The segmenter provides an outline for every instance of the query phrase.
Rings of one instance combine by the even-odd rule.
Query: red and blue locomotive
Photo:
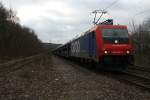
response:
[[[127,27],[122,25],[113,25],[113,20],[109,19],[97,25],[91,29],[85,32],[84,35],[81,36],[65,44],[60,46],[54,50],[54,52],[55,54],[69,58],[77,59],[79,60],[92,62],[96,64],[117,64],[127,65],[133,63],[133,47],[131,42],[130,37],[128,33]]]

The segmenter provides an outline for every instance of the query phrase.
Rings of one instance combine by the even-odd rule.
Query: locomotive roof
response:
[[[97,25],[93,28],[91,29],[104,28],[127,28],[127,26],[123,25]]]

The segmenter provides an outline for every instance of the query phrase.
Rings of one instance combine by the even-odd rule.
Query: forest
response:
[[[0,3],[0,58],[5,57],[7,56],[12,57],[29,56],[34,55],[41,52],[42,50],[42,43],[38,38],[34,31],[34,30],[31,29],[27,27],[23,26],[22,27],[19,23],[19,19],[16,15],[14,11],[11,9],[7,9],[2,5],[4,4]]]
[[[150,53],[149,55],[150,47],[150,18],[146,19],[148,20],[143,21],[143,23],[139,25],[134,25],[134,22],[133,24],[133,28],[134,28],[132,33],[133,33],[131,37],[132,37],[134,47],[135,53],[135,58],[136,62],[141,63],[139,64],[143,64],[150,65],[150,59],[149,61],[150,57]]]

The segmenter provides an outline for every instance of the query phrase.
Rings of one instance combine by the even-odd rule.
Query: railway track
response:
[[[131,83],[137,86],[144,87],[142,88],[150,90],[150,69],[148,68],[136,66],[132,66],[126,70],[122,71],[119,71],[120,75],[118,77],[116,74],[116,78],[117,77],[120,79],[122,79]]]
[[[123,71],[119,71],[120,74],[118,74],[113,76],[116,77],[122,80],[124,80],[137,86],[143,87],[144,88],[150,90],[150,69],[148,68],[143,67],[139,66],[135,65],[137,66],[132,66],[128,69]],[[0,77],[6,75],[7,75],[7,74],[22,68],[25,65],[30,63],[36,58],[40,57],[41,55],[41,54],[39,55],[28,57],[21,59],[15,60],[2,64],[0,64]],[[71,64],[72,66],[72,63]]]
[[[148,72],[150,73],[150,67],[143,67],[138,65],[134,65],[130,68],[139,70],[143,71]]]
[[[7,74],[22,68],[23,66],[30,63],[36,58],[40,57],[42,55],[41,54],[37,55],[28,57],[15,60],[10,61],[6,63],[0,64],[0,77],[3,76],[7,75]]]
[[[123,80],[128,82],[129,83],[130,83],[139,87],[141,87],[145,89],[150,90],[150,68],[146,67],[139,66],[135,65],[136,66],[131,66],[127,69],[122,71],[119,71],[119,75],[117,72],[117,74],[113,72],[114,73],[110,72],[112,73],[105,71],[98,71],[99,69],[98,70],[96,69],[88,68],[90,71],[94,71],[95,73],[104,74],[104,75],[119,79],[119,80]],[[79,64],[80,65],[85,67],[86,69],[87,67],[87,66]],[[71,61],[70,64],[74,66],[74,63],[73,65]]]
[[[88,68],[86,67],[88,66],[82,65],[78,63],[80,65],[85,67],[83,68],[85,68],[89,69],[89,70],[94,72],[97,73],[105,75],[109,77],[116,78],[120,80],[126,81],[128,83],[132,83],[130,84],[143,88],[141,89],[145,89],[149,91],[150,91],[150,69],[148,68],[143,67],[139,66],[135,65],[137,66],[131,66],[127,69],[125,70],[119,71],[116,73],[117,72],[113,72],[107,71],[109,72],[105,71],[99,71],[102,69],[98,69],[98,70],[94,68],[94,69],[90,67]],[[72,62],[68,63],[73,66],[75,66]]]
[[[119,79],[119,80],[123,80],[127,82],[137,86],[140,87],[141,87],[150,91],[150,68],[146,67],[139,66],[135,65],[137,66],[131,66],[127,69],[122,71],[118,71],[117,73],[113,71],[114,72],[106,71],[99,71],[102,69],[96,69],[91,67],[87,67],[87,65],[82,65],[82,64],[70,61],[69,64],[73,66],[75,66],[74,63],[79,65],[83,67],[88,69],[89,70],[94,72],[95,73],[106,75],[106,76]],[[67,62],[68,64],[68,61]]]

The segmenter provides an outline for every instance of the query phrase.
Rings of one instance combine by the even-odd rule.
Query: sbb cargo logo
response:
[[[75,42],[71,44],[71,52],[74,53],[79,53],[80,51],[80,42],[79,41],[75,41]]]

